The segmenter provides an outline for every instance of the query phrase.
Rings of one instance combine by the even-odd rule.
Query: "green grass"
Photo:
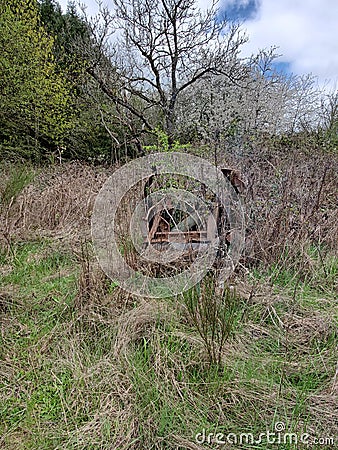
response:
[[[338,287],[338,257],[334,251],[324,248],[320,248],[316,246],[308,246],[304,253],[296,258],[292,257],[288,258],[287,254],[278,261],[267,268],[261,268],[253,270],[253,275],[254,279],[268,283],[274,287],[275,292],[282,291],[292,297],[297,297],[303,299],[305,305],[312,301],[316,303],[324,297],[334,301],[337,297]]]
[[[0,186],[0,208],[4,206],[8,206],[34,178],[37,174],[37,170],[30,166],[26,164],[11,164],[7,166],[6,164],[2,163],[0,167],[2,174],[2,178]]]
[[[81,264],[71,251],[50,240],[12,243],[11,252],[0,252],[0,262],[4,269],[0,284],[1,342],[0,349],[0,447],[6,450],[153,449],[254,448],[264,450],[275,448],[288,450],[308,447],[292,443],[270,444],[266,440],[255,444],[200,444],[195,440],[196,433],[251,433],[256,437],[268,430],[273,431],[276,422],[284,422],[287,432],[300,434],[306,430],[312,436],[329,437],[338,431],[334,424],[336,409],[332,391],[336,367],[337,322],[333,284],[324,291],[312,280],[299,282],[295,293],[294,273],[280,273],[269,290],[266,283],[272,273],[255,273],[260,282],[251,300],[239,299],[237,316],[231,336],[224,345],[221,364],[210,363],[203,340],[198,333],[182,299],[178,298],[154,301],[130,298],[92,269],[84,273],[94,288],[89,292],[81,290]],[[330,273],[335,273],[336,261],[333,257]],[[321,444],[320,449],[333,447]]]

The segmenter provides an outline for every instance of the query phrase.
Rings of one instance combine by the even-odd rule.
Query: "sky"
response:
[[[311,74],[318,77],[319,86],[326,86],[328,90],[336,90],[338,86],[338,0],[220,0],[219,5],[221,11],[230,20],[239,21],[249,37],[249,41],[243,48],[242,56],[248,56],[256,53],[260,50],[274,46],[278,47],[277,53],[282,55],[278,60],[278,68],[297,75]],[[95,0],[81,0],[81,2],[88,6],[87,12],[94,15],[97,10]],[[196,0],[202,9],[211,6],[211,0]],[[62,7],[66,10],[67,0],[58,0]]]
[[[278,49],[278,53],[283,55],[279,59],[287,70],[299,75],[311,73],[318,77],[320,84],[324,85],[327,80],[331,80],[330,86],[337,88],[338,74],[338,0],[222,0],[222,8],[231,20],[237,18],[243,22],[243,26],[247,31],[250,40],[245,51],[253,53],[258,49],[276,45]]]

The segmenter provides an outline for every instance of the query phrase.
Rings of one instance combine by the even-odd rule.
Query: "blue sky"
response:
[[[328,85],[328,89],[338,89],[338,0],[220,0],[219,6],[221,10],[229,19],[240,21],[249,38],[249,42],[243,48],[242,56],[248,56],[262,49],[274,46],[278,47],[277,53],[282,55],[279,60],[279,67],[299,75],[311,73],[317,77],[321,86]],[[80,0],[87,5],[89,14],[94,14],[97,9],[96,0]],[[203,9],[211,6],[211,0],[197,0],[198,5]],[[59,0],[60,5],[65,9],[68,0]],[[106,0],[107,5],[111,4],[111,0]]]
[[[224,13],[228,20],[235,20],[244,21],[257,19],[260,10],[261,0],[255,0],[241,1],[235,0],[237,1],[225,1],[221,2],[221,13]]]

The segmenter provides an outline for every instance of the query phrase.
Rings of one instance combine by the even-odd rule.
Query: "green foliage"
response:
[[[68,4],[67,13],[63,14],[60,6],[55,0],[39,0],[38,5],[39,20],[48,34],[53,38],[53,53],[58,69],[64,71],[68,79],[70,79],[77,89],[76,83],[81,83],[85,74],[85,68],[88,64],[88,59],[86,54],[81,54],[76,46],[82,43],[79,47],[84,47],[84,41],[90,49],[91,44],[88,26],[81,17],[77,13],[75,5],[72,3]]]
[[[54,41],[39,24],[37,8],[28,0],[18,3],[1,2],[0,31],[0,45],[2,49],[0,56],[0,77],[1,81],[0,120],[2,127],[1,139],[2,143],[2,153],[6,155],[6,150],[12,150],[23,141],[28,140],[30,144],[35,150],[35,158],[41,151],[41,147],[52,145],[60,145],[69,131],[74,126],[70,107],[71,101],[70,86],[63,73],[56,69],[53,53]]]
[[[143,147],[145,151],[149,153],[154,152],[169,152],[180,151],[191,148],[191,144],[182,144],[177,140],[170,144],[170,140],[168,134],[159,127],[156,127],[153,132],[156,139],[156,143],[151,145],[146,145]]]
[[[204,279],[197,288],[196,286],[183,295],[190,318],[204,342],[210,363],[220,366],[222,361],[222,352],[226,343],[232,336],[234,331],[234,327],[240,315],[240,300],[234,291],[227,289],[221,294],[216,292],[215,280],[210,276]]]
[[[83,16],[78,12],[74,3],[68,3],[67,11],[63,14],[61,8],[55,0],[39,0],[39,17],[48,34],[53,37],[53,53],[56,66],[60,72],[64,73],[71,86],[72,106],[75,116],[73,129],[67,135],[64,141],[64,150],[61,156],[65,159],[81,159],[96,163],[108,162],[113,163],[124,159],[126,155],[131,156],[133,152],[132,146],[127,142],[130,131],[124,125],[124,121],[116,118],[116,111],[115,104],[108,103],[105,94],[92,83],[87,73],[88,68],[102,64],[106,73],[114,73],[114,68],[96,40],[92,38],[89,24]],[[55,151],[49,156],[52,161],[59,156]]]
[[[332,152],[337,153],[338,151],[338,119],[335,119],[329,128],[323,131],[321,131],[320,136],[322,141],[322,145],[324,149],[325,149],[329,152]]]
[[[5,178],[5,182],[3,186],[0,187],[0,211],[3,206],[8,206],[10,202],[14,201],[23,189],[32,181],[35,176],[36,172],[33,168],[27,167],[27,165],[19,164],[15,165],[11,165],[8,169],[8,173],[6,175],[6,168],[3,168],[3,174]]]

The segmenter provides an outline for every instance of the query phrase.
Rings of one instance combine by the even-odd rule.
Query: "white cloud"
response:
[[[256,20],[246,22],[244,26],[247,30],[250,40],[245,49],[246,53],[254,52],[258,49],[275,45],[279,46],[279,52],[283,54],[281,61],[290,62],[293,73],[302,74],[312,73],[317,76],[321,84],[330,79],[332,83],[337,82],[338,72],[338,28],[337,24],[338,14],[338,2],[334,0],[288,0],[262,0],[259,14]]]
[[[202,8],[200,9],[204,10],[211,7],[212,3],[211,0],[196,0],[196,2],[199,8]]]

